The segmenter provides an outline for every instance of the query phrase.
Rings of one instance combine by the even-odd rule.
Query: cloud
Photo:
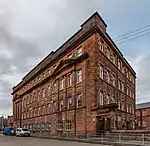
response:
[[[150,63],[150,54],[142,54],[131,60],[130,61],[132,65],[135,69],[137,74],[137,90],[136,88],[137,92],[137,103],[144,102],[145,102],[149,101],[150,93],[149,88],[150,90],[150,75],[149,77],[150,71],[149,65]]]
[[[79,29],[79,26],[94,12],[98,10],[102,16],[106,21],[109,25],[108,30],[114,36],[124,33],[135,28],[135,23],[141,25],[144,23],[144,17],[142,17],[142,21],[139,23],[139,17],[133,15],[138,11],[146,17],[146,9],[142,10],[141,5],[143,8],[145,4],[142,2],[137,3],[136,0],[131,1],[129,0],[125,1],[115,0],[112,2],[109,0],[59,0],[52,1],[48,0],[13,0],[13,6],[12,4],[12,0],[1,0],[0,5],[0,74],[3,74],[8,71],[13,69],[17,69],[22,70],[20,68],[34,64],[38,62],[45,56],[53,50],[55,50],[62,44]],[[147,94],[149,85],[147,82],[145,87],[146,78],[141,77],[141,74],[146,75],[138,69],[142,67],[145,71],[146,66],[143,67],[141,63],[142,60],[139,56],[139,52],[135,54],[135,49],[137,49],[137,43],[134,43],[134,45],[130,45],[124,46],[129,49],[121,49],[129,59],[134,67],[140,75],[138,75],[138,95],[140,100],[142,95],[146,96]],[[7,77],[0,79],[0,99],[5,99],[4,103],[11,97],[10,92],[12,86],[17,84],[21,79],[23,75],[14,75],[8,79]],[[137,59],[133,60],[130,58],[134,54],[138,55]],[[145,61],[146,63],[149,61],[144,54]],[[0,112],[4,109],[0,108]],[[134,18],[136,21],[131,20]],[[138,7],[136,10],[136,5]],[[145,44],[145,41],[142,42]],[[139,11],[139,7],[141,10]],[[128,23],[130,22],[134,24]],[[132,48],[136,48],[132,50]]]

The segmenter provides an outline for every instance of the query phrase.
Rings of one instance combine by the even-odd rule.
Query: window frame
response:
[[[77,104],[77,108],[82,106],[83,104],[83,93],[79,93],[78,95],[77,93],[77,101],[76,99]],[[80,102],[82,103],[79,103]]]
[[[82,54],[82,47],[79,47],[77,50],[77,57],[80,57]]]
[[[82,81],[82,69],[78,69],[76,73],[77,79],[77,83],[81,83]]]
[[[99,93],[99,105],[102,106],[104,105],[104,93],[105,92],[101,91]]]

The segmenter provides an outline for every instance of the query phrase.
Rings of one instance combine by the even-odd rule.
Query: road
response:
[[[6,136],[0,136],[0,146],[71,146],[69,145],[74,146],[93,146],[91,145],[96,146],[105,146],[107,145],[93,144],[82,143],[74,142],[61,141],[53,140],[45,139],[41,139],[29,137],[30,138],[26,137],[22,137]]]

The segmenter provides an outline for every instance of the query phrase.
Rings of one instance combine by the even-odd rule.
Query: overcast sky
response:
[[[22,78],[25,74],[24,70],[30,69],[44,57],[53,50],[55,50],[65,41],[70,37],[79,29],[81,24],[91,15],[97,10],[106,22],[108,26],[107,30],[111,37],[114,38],[120,35],[150,24],[149,16],[150,12],[149,6],[150,2],[149,0],[110,0],[46,0],[1,0],[0,3],[0,114],[5,113],[3,115],[12,114],[12,99],[11,92],[13,86],[20,82]],[[150,60],[150,38],[149,34],[144,36],[118,45],[121,51],[133,67],[137,73],[137,103],[148,101],[150,96],[150,70],[149,66]],[[19,69],[14,72],[15,69]]]

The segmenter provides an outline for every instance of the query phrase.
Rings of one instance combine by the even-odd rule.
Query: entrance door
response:
[[[97,134],[99,134],[104,133],[105,121],[105,119],[103,118],[97,118]]]
[[[106,121],[105,120],[106,124],[106,128],[105,131],[109,132],[111,129],[111,121],[108,117]]]

